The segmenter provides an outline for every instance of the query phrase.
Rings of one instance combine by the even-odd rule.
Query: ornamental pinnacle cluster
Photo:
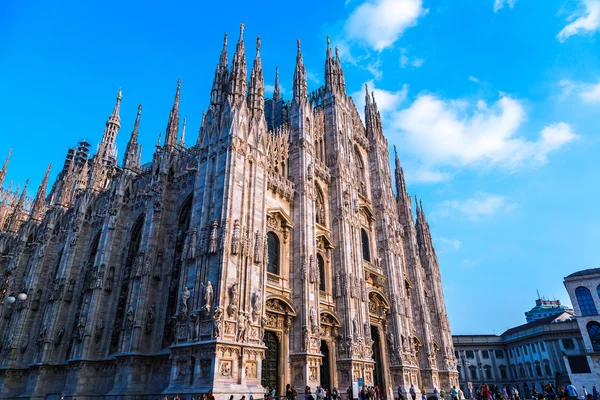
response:
[[[395,172],[397,195],[393,193],[389,149],[374,96],[365,88],[365,123],[347,93],[342,63],[327,39],[324,86],[310,93],[299,40],[291,100],[283,99],[277,76],[272,98],[265,99],[260,39],[248,79],[242,24],[231,64],[227,52],[227,35],[215,71],[210,98],[195,145],[186,145],[179,111],[181,80],[166,125],[149,163],[143,165],[139,133],[143,113],[141,104],[122,160],[119,165],[115,143],[120,127],[120,92],[94,155],[84,140],[68,151],[64,165],[46,197],[48,171],[35,199],[27,200],[24,189],[2,191],[0,248],[4,295],[26,292],[27,299],[0,307],[0,398],[34,398],[50,394],[83,400],[102,397],[126,399],[179,395],[187,397],[212,390],[218,399],[244,395],[262,396],[264,385],[275,385],[280,395],[289,382],[302,394],[305,386],[335,388],[343,392],[360,379],[368,386],[378,385],[389,399],[397,386],[447,390],[459,382],[437,258],[423,207],[416,202],[416,221],[398,157]]]

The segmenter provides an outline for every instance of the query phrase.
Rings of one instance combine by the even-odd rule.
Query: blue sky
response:
[[[371,0],[280,2],[177,2],[119,1],[89,2],[1,1],[0,7],[0,117],[3,122],[0,158],[14,148],[7,179],[22,183],[29,177],[32,196],[49,162],[54,163],[53,177],[61,168],[67,148],[83,137],[97,144],[119,88],[123,88],[122,125],[117,141],[122,156],[139,104],[144,103],[139,137],[144,147],[144,161],[149,161],[160,131],[164,131],[178,78],[182,78],[181,115],[187,118],[187,142],[193,142],[206,104],[225,31],[230,33],[230,55],[243,20],[249,66],[254,56],[255,38],[261,36],[261,53],[266,82],[272,85],[277,65],[285,98],[290,98],[297,38],[301,41],[311,91],[323,84],[326,36],[330,35],[343,61],[348,89],[361,109],[365,81],[375,92],[390,145],[395,144],[407,173],[409,191],[424,201],[441,265],[449,315],[455,333],[502,333],[506,328],[525,322],[523,312],[533,307],[537,288],[543,296],[569,302],[561,278],[574,271],[598,266],[600,230],[598,174],[600,95],[600,0]]]

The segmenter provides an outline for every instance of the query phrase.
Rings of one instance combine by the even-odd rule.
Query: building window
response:
[[[518,347],[516,348],[515,349],[517,356],[520,356],[520,352]]]
[[[487,359],[489,359],[489,354],[488,350],[482,350],[482,358]]]
[[[272,232],[268,232],[267,236],[268,252],[268,264],[267,271],[272,274],[279,275],[280,271],[280,242],[276,234]]]
[[[370,250],[369,241],[369,237],[367,233],[364,229],[361,229],[362,248],[363,258],[366,261],[370,262],[371,260]]]
[[[543,341],[541,342],[540,343],[540,347],[541,351],[545,351],[545,346]]]
[[[597,314],[597,310],[594,303],[591,293],[588,288],[584,287],[578,287],[575,291],[576,296],[581,312],[582,316],[595,315]]]
[[[487,380],[491,380],[492,378],[491,367],[489,365],[485,365],[487,366],[484,366],[485,379]]]
[[[477,370],[475,366],[469,366],[469,369],[472,381],[473,380],[477,380]]]
[[[504,357],[504,352],[501,350],[495,350],[495,357],[498,359],[503,359]]]
[[[573,340],[570,338],[566,338],[568,339],[562,339],[563,348],[569,350],[574,349],[575,347]]]
[[[535,343],[531,345],[532,351],[535,355],[537,352],[536,345]]]
[[[525,378],[526,377],[525,372],[524,366],[521,364],[519,364],[519,375],[521,378]]]
[[[325,264],[323,258],[319,253],[317,256],[318,267],[319,269],[319,278],[320,276],[319,285],[319,290],[324,291],[326,290],[325,281]]]
[[[474,357],[474,352],[471,350],[466,350],[465,353],[466,354],[466,358],[471,359],[475,358]]]
[[[549,360],[544,360],[544,368],[546,376],[552,376],[552,371],[550,365]]]
[[[537,362],[536,360],[535,365],[535,371],[537,376],[540,377],[542,376],[542,371],[541,366],[538,360]]]
[[[528,354],[527,346],[523,346],[523,351],[525,355],[529,355]]]
[[[506,366],[502,365],[499,367],[501,378],[502,379],[508,379],[507,369]]]
[[[532,366],[530,362],[527,362],[526,367],[527,365],[527,370],[529,377],[533,377],[534,375]]]
[[[592,321],[587,324],[587,331],[594,351],[600,351],[600,324],[594,321]]]

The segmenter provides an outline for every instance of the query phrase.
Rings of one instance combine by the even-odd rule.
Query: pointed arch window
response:
[[[599,322],[591,321],[586,326],[589,337],[594,351],[600,351],[600,326]]]
[[[368,234],[365,229],[361,229],[361,237],[362,247],[363,259],[366,261],[371,262],[371,255],[369,243],[369,238]]]
[[[280,242],[278,236],[272,232],[267,232],[268,260],[267,271],[272,274],[279,275],[280,271]]]
[[[320,280],[319,283],[319,290],[324,291],[326,291],[325,278],[325,263],[323,258],[321,254],[317,254],[317,259],[319,271]]]
[[[366,176],[365,166],[363,160],[363,159],[358,149],[359,148],[355,148],[355,152],[356,162],[358,170],[358,174],[359,182],[358,181],[359,189],[359,193],[365,196],[367,195],[366,193],[367,189],[366,182],[367,181]]]
[[[588,288],[581,286],[576,289],[575,293],[581,312],[582,316],[597,315],[597,310],[595,305],[590,291]]]

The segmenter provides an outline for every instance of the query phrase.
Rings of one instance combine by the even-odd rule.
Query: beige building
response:
[[[291,100],[282,100],[277,80],[272,99],[265,99],[259,39],[248,82],[242,26],[231,65],[227,55],[227,36],[216,69],[208,109],[194,145],[187,145],[179,116],[180,86],[179,82],[164,137],[156,146],[150,164],[140,165],[141,151],[138,140],[141,105],[122,163],[116,160],[115,139],[120,130],[120,92],[95,155],[89,156],[87,141],[70,150],[49,196],[45,197],[47,176],[30,206],[23,200],[12,204],[0,241],[0,267],[5,295],[27,292],[27,299],[1,308],[0,397],[98,399],[103,398],[138,399],[178,393],[185,398],[212,390],[219,399],[243,395],[262,396],[264,385],[276,385],[280,394],[288,382],[303,392],[305,385],[346,388],[361,378],[367,385],[380,385],[389,399],[397,385],[448,388],[458,382],[452,339],[443,295],[439,265],[422,205],[416,204],[416,219],[397,156],[395,176],[398,195],[393,194],[389,150],[374,97],[367,90],[364,123],[347,91],[340,60],[327,43],[324,86],[310,93],[299,43]]]
[[[600,309],[600,268],[596,268],[579,271],[571,274],[564,278],[564,283],[570,297],[575,313],[577,323],[583,339],[585,354],[577,363],[572,365],[573,373],[573,383],[577,386],[585,385],[589,388],[591,385],[600,383],[600,316],[598,312]]]

